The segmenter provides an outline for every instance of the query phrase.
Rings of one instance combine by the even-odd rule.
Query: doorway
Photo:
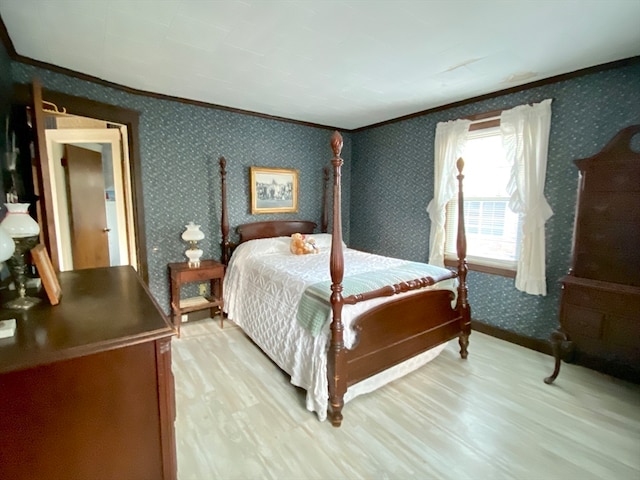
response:
[[[128,151],[123,146],[123,138],[127,138],[125,126],[118,128],[92,129],[45,129],[50,178],[50,186],[53,199],[53,210],[60,271],[107,266],[132,265],[137,269],[138,264],[136,255],[135,240],[131,234],[134,230],[133,207]]]

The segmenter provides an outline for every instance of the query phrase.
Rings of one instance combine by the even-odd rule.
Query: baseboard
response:
[[[552,351],[550,342],[545,340],[537,339],[518,334],[472,319],[471,324],[472,329],[479,332],[534,350],[548,355],[552,355]]]

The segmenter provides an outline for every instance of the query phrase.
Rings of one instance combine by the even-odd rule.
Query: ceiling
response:
[[[65,68],[134,89],[344,129],[354,129],[580,69],[640,55],[640,0],[383,0],[238,0],[0,0],[0,15],[18,55]]]

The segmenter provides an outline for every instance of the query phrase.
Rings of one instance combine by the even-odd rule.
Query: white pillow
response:
[[[290,237],[281,236],[283,237],[275,237],[260,239],[256,239],[245,242],[238,246],[237,250],[241,250],[247,254],[257,254],[261,255],[276,254],[289,253]]]
[[[322,251],[329,251],[331,247],[332,234],[327,233],[321,233],[317,234],[312,234],[306,235],[314,238],[316,246]],[[343,247],[346,248],[346,245],[343,240]]]

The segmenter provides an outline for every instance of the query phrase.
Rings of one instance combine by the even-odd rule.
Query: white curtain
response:
[[[456,179],[456,161],[462,155],[471,121],[461,119],[437,124],[435,136],[435,158],[434,197],[430,202],[427,207],[431,222],[429,252],[429,263],[438,266],[444,266],[444,254],[446,233],[445,229],[446,213],[446,205],[456,194],[457,190]]]
[[[523,239],[517,267],[515,284],[516,288],[529,294],[546,295],[545,252],[545,224],[553,213],[544,196],[549,135],[551,116],[551,98],[537,104],[520,106],[502,112],[500,119],[501,134],[506,157],[511,166],[511,176],[507,190],[511,196],[509,204],[511,210],[523,216]]]

